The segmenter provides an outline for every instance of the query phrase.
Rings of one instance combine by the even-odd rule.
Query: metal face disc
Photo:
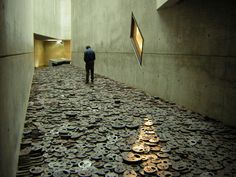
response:
[[[118,174],[111,172],[110,172],[106,174],[105,177],[118,177]]]
[[[53,177],[69,177],[70,175],[70,171],[64,170],[57,170],[59,171],[55,171],[53,174]]]
[[[202,173],[199,177],[214,177],[216,175],[214,173],[210,172],[206,172]]]
[[[169,168],[169,164],[163,163],[159,163],[161,164],[157,164],[157,168],[160,170],[167,170]]]
[[[80,177],[91,177],[92,175],[92,173],[91,172],[86,170],[81,170],[83,171],[79,171],[78,174]]]
[[[115,172],[119,174],[123,173],[126,169],[126,166],[122,163],[118,163],[114,164],[115,169],[114,167],[114,170]]]
[[[132,149],[134,152],[141,153],[146,152],[146,153],[150,151],[150,147],[140,143],[136,144],[135,143],[132,147]]]
[[[148,120],[144,122],[144,125],[147,126],[152,126],[153,124],[154,123],[150,120]]]
[[[142,159],[141,155],[130,152],[126,153],[123,153],[122,156],[125,161],[130,162],[137,162],[142,160]]]
[[[161,149],[161,147],[159,146],[152,146],[150,147],[151,151],[160,151]]]
[[[173,169],[178,171],[182,171],[186,169],[187,168],[187,164],[182,162],[175,162],[177,163],[173,163],[172,166]]]
[[[173,175],[171,172],[167,171],[158,171],[157,174],[158,175],[161,177],[172,177]]]
[[[146,161],[147,160],[156,160],[158,158],[157,155],[153,154],[142,154],[144,155],[140,155],[142,156],[142,160]]]
[[[144,172],[149,174],[154,173],[158,170],[156,166],[150,165],[152,166],[145,166],[143,170],[144,170]]]
[[[89,160],[84,160],[80,162],[79,163],[78,165],[80,167],[78,168],[85,169],[89,168],[92,164],[93,163]]]
[[[126,170],[123,174],[124,177],[137,177],[137,173],[133,170]]]
[[[160,140],[160,138],[156,136],[153,136],[150,140],[149,138],[149,142],[152,143],[158,143]]]
[[[38,175],[42,173],[43,172],[43,168],[41,167],[31,167],[33,168],[29,168],[31,169],[29,170],[31,174]]]
[[[161,158],[168,158],[169,156],[169,154],[167,153],[166,153],[161,152],[157,153],[157,156]]]

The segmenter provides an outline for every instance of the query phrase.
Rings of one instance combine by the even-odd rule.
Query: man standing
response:
[[[86,70],[86,85],[89,81],[89,72],[91,72],[91,81],[93,84],[94,78],[94,67],[95,53],[91,48],[90,46],[86,46],[86,49],[84,53],[84,60],[86,64],[85,66]]]

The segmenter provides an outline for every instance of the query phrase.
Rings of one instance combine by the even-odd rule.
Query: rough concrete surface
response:
[[[26,0],[16,1],[18,0],[1,0],[0,3],[0,55],[0,124],[0,177],[14,177],[16,173],[21,140],[28,101],[33,74],[33,2]]]
[[[22,136],[29,96],[32,81],[33,73],[33,54],[27,54],[25,55],[20,55],[4,58],[0,58],[0,86],[1,84],[0,93],[0,150],[0,177],[14,177],[16,173],[18,159],[20,147],[20,144]]]
[[[45,0],[39,0],[41,1],[35,0],[37,1],[33,1],[34,7],[33,13],[34,21],[34,33],[35,33],[46,36],[61,39],[71,39],[71,5],[70,1],[66,0],[53,0],[49,1]]]
[[[32,52],[33,48],[32,34],[33,30],[33,19],[32,14],[33,12],[32,1],[23,0],[19,2],[20,1],[14,0],[1,0],[0,3],[0,14],[1,12],[0,21],[0,56],[2,56],[14,54],[18,54]]]

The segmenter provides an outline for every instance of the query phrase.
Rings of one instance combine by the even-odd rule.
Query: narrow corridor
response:
[[[202,116],[171,103],[166,102],[156,97],[150,96],[141,91],[109,79],[96,75],[94,84],[85,85],[85,71],[77,67],[66,65],[54,67],[39,68],[35,71],[21,146],[17,176],[84,176],[104,176],[108,177],[125,176],[129,177],[142,176],[209,177],[213,176],[226,177],[236,177],[236,131],[213,120],[206,119]]]

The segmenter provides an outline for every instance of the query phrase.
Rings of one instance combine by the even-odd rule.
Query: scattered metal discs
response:
[[[96,76],[96,82],[92,85],[83,83],[84,75],[84,70],[69,65],[57,67],[36,69],[33,81],[29,104],[27,112],[19,160],[19,169],[16,176],[29,176],[39,172],[41,176],[48,177],[54,174],[59,176],[67,175],[62,172],[69,172],[73,175],[97,177],[107,175],[132,176],[156,176],[167,177],[173,176],[190,177],[197,176],[206,177],[214,175],[223,176],[232,176],[236,169],[236,153],[232,151],[232,147],[236,147],[236,133],[234,129],[224,126],[218,122],[206,119],[201,115],[188,110],[172,103],[166,102],[157,97],[147,95],[143,92],[108,79],[104,77]],[[41,167],[34,170],[33,167]]]

